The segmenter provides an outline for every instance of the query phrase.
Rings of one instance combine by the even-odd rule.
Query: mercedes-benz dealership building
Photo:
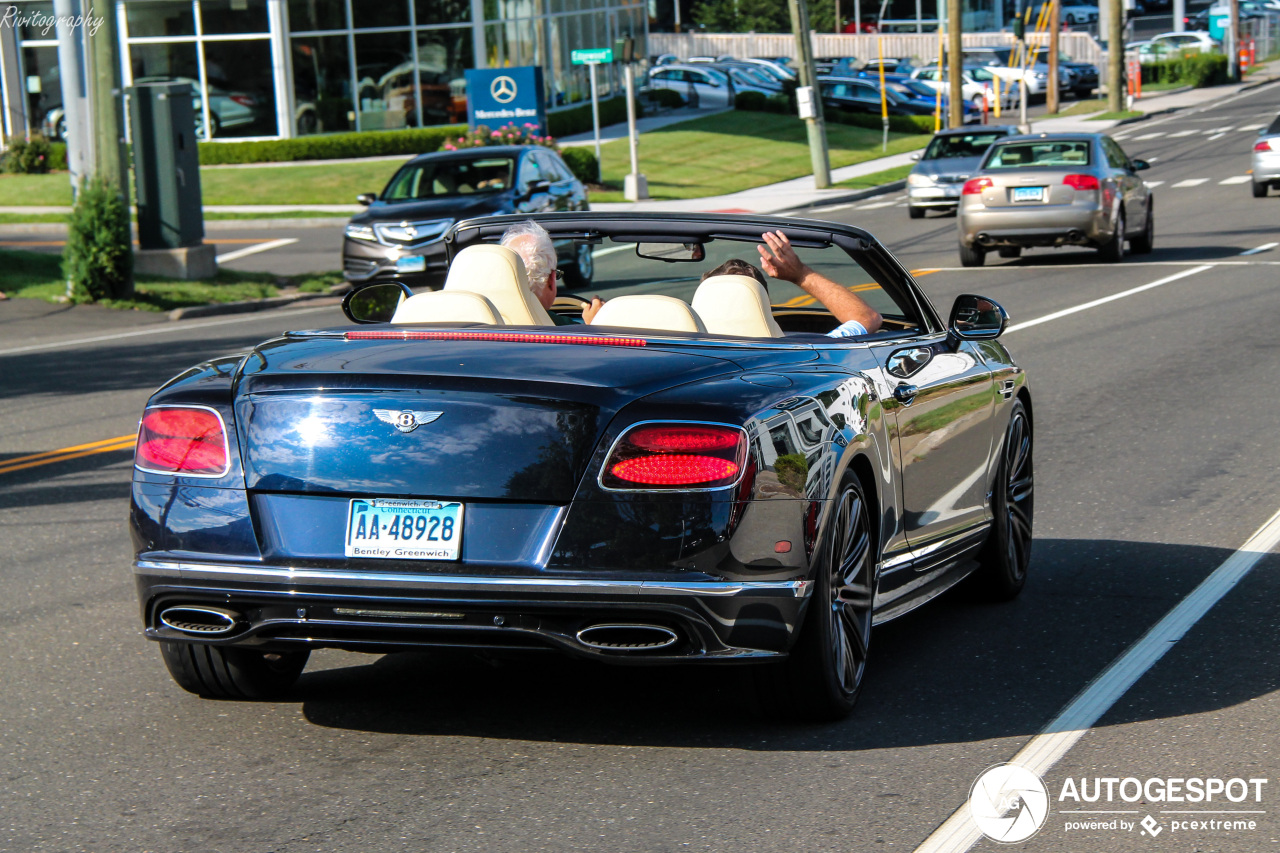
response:
[[[466,122],[465,69],[534,65],[542,67],[548,111],[590,99],[587,68],[570,64],[571,50],[613,46],[616,38],[634,36],[638,55],[644,56],[649,12],[645,0],[125,0],[93,4],[96,15],[107,9],[116,15],[125,85],[168,80],[190,81],[197,91],[197,126],[205,139],[277,138],[327,132],[379,130]],[[61,135],[63,102],[53,2],[0,2],[0,80],[6,136],[38,131]],[[600,80],[603,96],[622,86],[620,68],[605,65]],[[72,6],[88,15],[91,0],[74,0]]]

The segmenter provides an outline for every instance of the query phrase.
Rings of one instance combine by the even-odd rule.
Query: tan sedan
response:
[[[959,251],[962,266],[982,266],[988,251],[996,250],[1002,258],[1016,258],[1028,247],[1084,246],[1097,248],[1105,261],[1119,261],[1124,255],[1126,239],[1134,253],[1150,253],[1154,242],[1154,215],[1152,195],[1137,173],[1150,167],[1144,160],[1131,160],[1114,140],[1104,134],[1043,134],[1008,137],[991,146],[980,166],[963,187],[958,213]]]

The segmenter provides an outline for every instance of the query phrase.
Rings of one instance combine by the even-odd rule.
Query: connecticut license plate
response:
[[[354,499],[350,501],[345,542],[345,556],[350,557],[401,559],[459,560],[464,505],[458,502],[394,499]]]
[[[1018,187],[1013,189],[1013,194],[1012,198],[1014,202],[1036,202],[1043,201],[1044,195],[1044,187]]]
[[[411,256],[409,257],[401,257],[396,259],[396,270],[401,273],[424,272],[426,267],[425,258],[420,256]]]

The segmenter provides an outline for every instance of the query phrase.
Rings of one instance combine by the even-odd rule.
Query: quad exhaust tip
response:
[[[582,644],[594,649],[609,651],[631,652],[654,651],[670,647],[678,642],[679,636],[676,632],[663,626],[633,623],[609,623],[591,625],[578,631],[576,637]]]
[[[189,634],[204,635],[218,635],[230,633],[235,630],[240,619],[240,615],[234,612],[217,608],[202,606],[176,606],[168,608],[161,612],[159,618],[162,624],[174,630]]]

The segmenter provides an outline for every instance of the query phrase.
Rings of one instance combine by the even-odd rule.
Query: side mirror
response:
[[[921,152],[915,152],[910,155],[910,160],[915,161],[920,161],[922,157]]]
[[[1132,162],[1134,172],[1146,170],[1151,168],[1150,164],[1146,161],[1141,159],[1134,159]]]
[[[377,198],[377,193],[363,193],[358,195],[357,196],[357,202],[363,205],[367,206],[373,203]]]
[[[1005,309],[993,300],[977,295],[965,294],[958,297],[953,306],[948,324],[948,332],[951,337],[962,340],[981,340],[998,338],[1004,331],[1009,318]]]
[[[412,290],[406,285],[400,282],[389,282],[370,285],[349,292],[344,298],[341,306],[343,312],[351,322],[358,324],[386,323],[390,321],[399,305],[413,294]]]
[[[550,182],[544,180],[536,181],[529,185],[524,196],[529,197],[535,196],[540,193],[546,193],[550,191]]]

